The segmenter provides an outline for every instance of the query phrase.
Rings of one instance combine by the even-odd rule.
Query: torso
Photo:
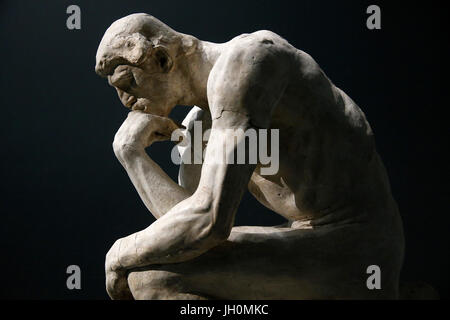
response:
[[[274,110],[270,128],[279,129],[279,170],[277,174],[269,176],[260,175],[260,166],[256,169],[249,183],[249,191],[264,205],[293,222],[298,221],[319,224],[352,218],[366,210],[360,210],[365,206],[374,205],[375,200],[390,207],[392,200],[390,194],[389,185],[384,168],[376,152],[371,129],[359,107],[341,90],[328,79],[314,60],[307,54],[293,47],[276,34],[268,31],[261,31],[240,36],[230,41],[231,48],[241,42],[270,40],[276,45],[280,44],[287,53],[287,59],[293,59],[289,62],[293,65],[288,84]]]

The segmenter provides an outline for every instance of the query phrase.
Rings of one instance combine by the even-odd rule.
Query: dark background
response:
[[[399,204],[406,232],[406,254],[402,281],[425,281],[437,288],[443,298],[449,298],[449,231],[447,155],[447,101],[446,64],[448,35],[444,32],[446,12],[438,2],[410,2],[324,1],[130,1],[0,1],[1,114],[0,129],[1,138],[0,267],[0,297],[16,299],[105,299],[104,280],[104,255],[115,240],[147,226],[154,220],[141,202],[126,174],[114,156],[111,145],[115,133],[128,112],[116,98],[115,90],[94,73],[95,53],[104,31],[115,20],[130,13],[143,12],[152,14],[178,31],[216,42],[224,42],[242,33],[268,29],[280,34],[296,47],[312,55],[336,85],[348,93],[364,111],[374,131],[378,149],[389,172],[394,196]],[[237,224],[272,225],[283,221],[247,195],[238,211]],[[178,168],[170,162],[169,142],[152,146],[151,155],[175,179]],[[382,11],[382,31],[366,29],[366,9],[369,4],[379,4]],[[70,291],[66,288],[66,267],[72,264],[80,265],[82,272],[82,289]],[[81,30],[68,30],[66,9],[72,3],[81,7]],[[188,108],[177,107],[173,116],[180,119]]]

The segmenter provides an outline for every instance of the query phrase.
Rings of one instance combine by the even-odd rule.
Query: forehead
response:
[[[102,40],[98,49],[96,57],[96,72],[102,76],[106,76],[113,73],[116,66],[122,64],[137,65],[141,63],[145,57],[145,53],[151,48],[150,42],[142,35],[138,33],[132,34],[123,34],[115,35]]]
[[[134,23],[129,22],[130,18],[122,18],[112,24],[106,31],[99,45],[96,56],[96,65],[95,69],[98,74],[102,76],[106,76],[112,73],[117,65],[122,64],[126,64],[135,65],[140,63],[147,50],[151,48],[151,44],[147,39],[140,31],[140,25],[134,21]]]

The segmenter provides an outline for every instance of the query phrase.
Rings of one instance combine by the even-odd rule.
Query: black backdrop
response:
[[[1,298],[64,299],[105,299],[103,264],[105,254],[115,239],[142,229],[153,221],[112,152],[111,144],[115,133],[128,111],[121,106],[114,89],[94,73],[95,51],[104,31],[115,20],[130,13],[143,12],[152,14],[178,31],[194,35],[201,39],[222,42],[242,33],[265,29],[272,30],[314,57],[334,83],[348,93],[362,108],[374,130],[378,149],[389,172],[394,196],[398,202],[404,221],[407,244],[403,280],[424,280],[438,289],[442,297],[449,297],[449,231],[447,158],[444,152],[448,145],[445,112],[448,104],[444,97],[448,89],[445,82],[448,36],[443,32],[445,12],[438,2],[398,2],[394,4],[375,1],[382,9],[382,30],[370,31],[365,27],[367,1],[147,1],[78,1],[0,1],[1,113],[1,163],[0,242]],[[237,224],[271,225],[283,221],[246,194],[237,216]],[[170,143],[161,143],[152,148],[151,155],[175,179],[178,169],[170,161]],[[66,267],[72,264],[80,265],[82,272],[82,289],[70,291],[66,288]],[[81,7],[81,30],[68,30],[66,9],[72,3]],[[173,116],[180,119],[188,110],[178,106]]]

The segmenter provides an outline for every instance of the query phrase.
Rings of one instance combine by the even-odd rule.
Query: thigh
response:
[[[129,276],[130,288],[134,291],[141,291],[159,289],[161,293],[168,292],[175,299],[183,299],[183,294],[203,298],[226,299],[321,299],[370,298],[371,293],[366,286],[366,269],[376,255],[376,246],[368,247],[368,239],[364,236],[367,232],[357,225],[348,225],[334,228],[299,229],[268,227],[235,227],[227,241],[195,259],[183,263],[153,266],[132,272]]]

